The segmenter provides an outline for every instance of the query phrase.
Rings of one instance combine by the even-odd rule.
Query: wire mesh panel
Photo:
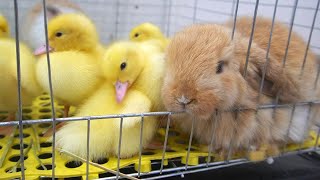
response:
[[[251,46],[255,46],[254,37],[257,17],[263,16],[272,20],[271,32],[265,35],[269,39],[266,51],[265,62],[269,64],[272,39],[275,21],[284,23],[289,28],[284,58],[282,60],[282,68],[286,68],[288,52],[293,31],[298,33],[306,43],[304,58],[301,61],[301,78],[309,51],[320,54],[319,0],[302,1],[296,0],[285,1],[271,0],[266,1],[252,0],[158,0],[154,1],[134,0],[76,0],[72,1],[78,6],[71,11],[69,5],[65,7],[60,7],[58,12],[49,8],[48,4],[58,7],[53,1],[45,0],[38,1],[22,0],[0,1],[0,12],[8,19],[10,30],[10,38],[15,39],[15,68],[17,89],[11,91],[17,95],[16,121],[4,121],[12,112],[0,109],[0,128],[15,127],[8,133],[0,129],[0,179],[9,179],[16,178],[27,179],[48,178],[66,178],[93,179],[97,178],[106,179],[123,178],[134,179],[138,178],[155,179],[193,173],[262,160],[267,158],[265,153],[250,146],[240,151],[233,150],[233,140],[229,142],[229,149],[225,154],[219,153],[213,147],[217,123],[212,123],[212,137],[209,145],[199,143],[196,138],[196,117],[191,118],[190,133],[183,132],[176,126],[172,117],[182,112],[154,112],[150,111],[137,113],[128,112],[103,114],[81,114],[76,116],[78,109],[72,106],[69,113],[70,117],[62,117],[69,108],[64,101],[55,100],[54,65],[50,59],[50,44],[52,37],[48,35],[51,31],[48,27],[52,16],[61,13],[60,10],[66,13],[85,13],[96,25],[100,40],[107,49],[111,43],[121,40],[128,40],[130,32],[133,28],[142,23],[149,22],[159,27],[168,38],[185,27],[195,23],[212,23],[223,24],[229,20],[233,20],[230,36],[234,39],[237,35],[237,21],[240,16],[247,16],[253,20],[249,28],[247,53],[242,76],[247,80],[250,55],[252,51]],[[30,33],[39,37],[36,41],[45,48],[47,84],[48,91],[34,99],[30,105],[24,106],[23,102],[25,97],[24,90],[21,80],[22,76],[27,76],[21,64],[24,59],[24,46],[20,42],[25,42],[34,50],[29,39]],[[66,122],[81,122],[82,130],[86,132],[85,136],[81,136],[81,146],[86,147],[85,156],[73,153],[58,147],[59,143],[55,136]],[[290,110],[290,126],[295,119],[294,117],[301,107],[308,108],[307,119],[315,118],[312,110],[320,101],[314,98],[299,102],[291,103],[279,103],[280,92],[276,92],[275,103],[258,105],[256,112],[273,109],[273,116],[277,116],[278,110],[286,108]],[[319,128],[315,126],[309,133],[306,126],[307,138],[298,145],[284,140],[281,151],[276,157],[318,150]],[[113,124],[112,133],[107,130],[101,132],[101,137],[106,134],[113,137],[113,143],[108,145],[114,152],[99,158],[91,157],[91,142],[97,142],[97,122],[103,121]],[[146,148],[143,135],[149,132],[151,119],[156,118],[166,123],[154,131],[157,142],[157,148]],[[137,142],[130,146],[135,146],[138,151],[133,155],[122,154],[130,148],[126,143],[130,143],[128,135],[128,121],[138,121],[135,133]],[[40,18],[36,20],[42,31],[29,31],[34,24],[28,24],[27,17],[30,17],[30,11],[38,2],[38,8],[32,10],[31,17],[36,19],[36,13],[40,12]],[[262,70],[262,76],[258,85],[258,103],[266,82],[268,70],[266,65]],[[217,111],[212,115],[215,122],[221,120],[224,112]],[[241,111],[253,110],[240,108],[235,111],[235,120]],[[320,67],[313,85],[316,92]],[[287,140],[291,132],[289,127],[285,135]],[[1,100],[0,105],[8,103],[7,99]],[[127,65],[122,63],[120,67],[122,71]],[[187,101],[184,96],[179,101]],[[54,35],[60,37],[62,32]],[[99,112],[100,104],[95,110]],[[100,86],[95,87],[99,92]],[[137,107],[144,106],[138,103]],[[109,126],[101,126],[102,129]]]

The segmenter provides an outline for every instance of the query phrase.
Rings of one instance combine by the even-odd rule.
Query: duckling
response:
[[[103,79],[102,74],[99,68],[99,62],[103,54],[104,49],[100,43],[96,29],[94,25],[90,19],[84,15],[80,14],[74,14],[70,13],[57,16],[50,21],[48,25],[48,33],[49,45],[51,68],[51,73],[53,90],[53,94],[56,99],[64,103],[65,107],[64,117],[67,117],[70,105],[78,106],[101,84]],[[37,79],[43,89],[47,92],[49,91],[47,64],[46,55],[39,56],[36,66],[36,71]],[[33,52],[37,55],[40,55],[46,52],[46,47],[42,46]]]
[[[149,112],[151,108],[151,102],[145,95],[138,91],[133,90],[129,90],[126,96],[121,103],[117,102],[116,97],[116,93],[114,87],[110,82],[106,81],[97,91],[93,93],[83,105],[79,107],[78,112],[75,116],[90,116],[114,114],[137,113]],[[120,121],[118,117],[117,119],[107,119],[91,120],[90,125],[89,158],[94,161],[107,156],[118,156],[118,149],[120,130]],[[60,148],[74,153],[81,157],[86,158],[87,146],[86,140],[87,136],[87,121],[74,121],[66,123],[56,134],[56,145]],[[139,153],[140,148],[140,139],[141,117],[123,118],[122,135],[120,158],[129,158]],[[156,119],[153,117],[144,117],[142,146],[146,147],[149,142],[152,138],[156,131]]]
[[[9,37],[9,26],[7,21],[5,17],[4,16],[0,14],[0,38],[7,37]]]
[[[18,108],[18,93],[17,89],[18,87],[17,80],[18,82],[17,72],[16,49],[16,43],[14,39],[8,38],[0,38],[0,80],[1,84],[0,93],[0,111],[4,111],[8,112],[8,117],[3,121],[11,121],[15,119],[15,113]],[[41,90],[40,86],[36,80],[35,69],[35,58],[32,53],[30,49],[22,43],[20,43],[20,55],[21,77],[21,95],[22,105],[25,106],[31,105],[33,99],[37,96],[41,94]],[[0,134],[10,134],[14,127],[2,127],[0,130]]]
[[[140,113],[161,110],[162,104],[160,97],[160,93],[164,62],[162,53],[154,54],[157,51],[152,51],[153,47],[148,47],[147,44],[130,42],[117,42],[109,46],[100,65],[103,70],[105,81],[101,87],[90,96],[78,110],[77,116],[90,116],[111,114]],[[94,120],[90,122],[89,158],[95,160],[106,156],[117,155],[120,125],[119,119],[104,119],[102,120]],[[56,133],[56,143],[58,147],[74,153],[82,157],[86,157],[86,143],[82,143],[87,136],[87,121],[76,121],[74,122],[69,122]],[[127,158],[137,154],[139,151],[140,139],[140,117],[123,118],[122,140],[120,158]],[[142,144],[144,148],[150,148],[150,144],[158,126],[157,117],[145,117],[142,140]]]
[[[160,91],[163,79],[164,67],[164,53],[159,53],[151,47],[150,48],[148,44],[122,41],[124,42],[117,42],[113,44],[108,48],[108,52],[104,57],[102,66],[104,70],[103,72],[115,86],[117,97],[117,101],[121,102],[125,96],[128,89],[134,89],[143,93],[151,100],[152,104],[151,111],[163,111],[164,107],[162,101],[160,97]]]
[[[160,47],[162,51],[164,51],[169,43],[169,39],[166,38],[161,31],[160,28],[153,24],[149,23],[143,23],[133,28],[130,32],[130,33],[129,37],[131,41],[139,42],[143,42],[148,41],[152,44]]]
[[[38,3],[37,3],[30,9],[24,17],[23,15],[22,23],[23,21],[22,28],[22,32],[21,37],[23,41],[24,41],[34,50],[44,44],[45,44],[45,40],[44,17],[43,6],[42,1]],[[67,13],[83,13],[82,9],[75,3],[74,3],[69,0],[46,0],[46,10],[47,14],[48,22],[53,18],[59,15]]]

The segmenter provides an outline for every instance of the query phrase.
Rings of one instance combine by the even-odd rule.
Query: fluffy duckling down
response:
[[[0,38],[7,37],[9,37],[9,26],[7,21],[5,17],[4,16],[0,14]]]
[[[141,113],[150,111],[151,105],[151,101],[143,94],[137,91],[129,91],[124,99],[121,103],[117,103],[114,86],[108,82],[106,82],[79,108],[76,116],[88,116],[114,114],[135,113]],[[108,119],[90,120],[89,158],[92,160],[97,160],[109,156],[117,156],[118,152],[118,146],[120,131],[120,118],[115,119]],[[72,122],[69,122],[60,129],[56,134],[56,143],[57,147],[66,150],[84,158],[86,157],[87,149],[87,145],[86,141],[87,135],[87,121],[76,121]],[[120,158],[129,158],[139,153],[141,120],[140,116],[135,118],[124,118],[122,130],[122,140]],[[143,127],[143,139],[142,144],[144,148],[152,138],[156,131],[156,119],[151,117],[145,117]]]
[[[106,81],[78,110],[77,116],[87,116],[113,114],[136,113],[150,112],[153,106],[153,101],[148,97],[151,95],[144,92],[137,88],[128,88],[129,86],[133,87],[137,81],[135,81],[139,75],[143,65],[141,64],[151,64],[142,62],[148,61],[140,47],[133,43],[116,43],[108,48],[101,66],[104,70],[105,74]],[[118,146],[120,131],[120,121],[118,117],[117,119],[110,119],[92,120],[90,124],[89,157],[93,160],[112,155],[117,155],[118,151]],[[70,122],[56,133],[56,142],[57,146],[63,149],[74,153],[82,157],[86,157],[86,150],[87,144],[83,142],[87,135],[87,121],[80,121],[76,122]],[[122,139],[120,158],[128,158],[138,154],[140,145],[140,139],[141,117],[134,117],[130,118],[123,118]],[[144,117],[142,145],[144,148],[148,145],[156,131],[157,123],[156,117]],[[113,81],[119,79],[127,80],[127,76],[129,79],[123,86],[120,81]],[[154,76],[148,70],[150,77]]]
[[[131,41],[138,42],[149,42],[149,43],[159,47],[161,51],[164,51],[169,43],[169,38],[168,40],[162,32],[161,32],[160,28],[155,25],[151,23],[143,23],[133,28],[130,32],[129,38]]]
[[[139,91],[146,95],[150,99],[152,103],[151,111],[163,111],[164,107],[161,98],[161,86],[163,81],[164,65],[164,54],[160,53],[147,43],[142,43],[128,42],[122,41],[124,42],[117,42],[111,45],[110,46],[108,52],[104,58],[102,66],[104,70],[103,72],[107,78],[108,77],[112,84],[114,84],[116,88],[117,99],[120,103],[124,97],[129,89]],[[112,68],[112,71],[107,70]]]
[[[0,92],[0,111],[5,111],[9,113],[8,117],[4,121],[10,121],[15,119],[15,113],[18,108],[18,96],[17,83],[18,79],[17,74],[16,48],[16,43],[14,39],[8,38],[2,38],[0,41],[0,81],[1,85]],[[35,67],[35,58],[32,53],[28,47],[21,43],[20,44],[20,50],[21,84],[21,89],[22,105],[25,106],[31,105],[33,99],[37,96],[41,94],[41,90],[40,85],[36,82]],[[1,134],[10,134],[14,128],[11,127],[4,127],[0,128]]]
[[[65,14],[54,17],[48,24],[48,33],[50,56],[53,91],[54,97],[65,104],[65,117],[68,113],[69,105],[78,106],[96,90],[103,80],[99,66],[100,60],[105,50],[99,42],[99,38],[94,24],[89,18],[81,14]],[[47,92],[49,92],[49,88],[47,66],[47,59],[46,55],[41,55],[37,62],[36,71],[37,78],[41,86]],[[43,46],[35,51],[35,55],[40,55],[46,52],[46,47]]]

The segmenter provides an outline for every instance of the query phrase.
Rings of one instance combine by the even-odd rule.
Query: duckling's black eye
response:
[[[125,63],[127,62],[123,62],[120,66],[120,69],[123,70],[125,69],[127,64]]]
[[[134,36],[134,37],[138,37],[139,35],[139,33],[135,33]]]
[[[217,66],[216,73],[216,74],[220,74],[223,70],[224,62],[223,61],[219,61]]]
[[[60,37],[64,34],[62,32],[58,32],[54,35],[57,37]]]

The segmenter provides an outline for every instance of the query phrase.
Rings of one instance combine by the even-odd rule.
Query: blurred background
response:
[[[151,22],[161,27],[162,31],[171,36],[185,26],[194,23],[204,23],[209,22],[218,23],[222,23],[233,17],[236,4],[236,0],[154,0],[150,1],[142,0],[70,0],[79,5],[90,18],[96,23],[102,42],[107,43],[119,39],[127,39],[131,28],[143,22]],[[300,0],[298,3],[294,23],[293,30],[299,33],[307,41],[311,30],[311,26],[316,8],[317,0]],[[276,19],[290,25],[292,15],[294,8],[295,0],[280,1],[278,3]],[[4,14],[10,22],[12,36],[14,33],[14,15],[13,0],[0,0],[0,13]],[[318,12],[310,46],[318,54],[320,54],[320,14]],[[253,16],[256,2],[256,0],[240,0],[238,12],[238,16],[244,15]],[[258,15],[268,17],[272,17],[274,9],[275,0],[264,0],[259,2]],[[37,3],[42,2],[41,0],[18,0],[19,6],[20,25],[21,24],[27,12]]]

